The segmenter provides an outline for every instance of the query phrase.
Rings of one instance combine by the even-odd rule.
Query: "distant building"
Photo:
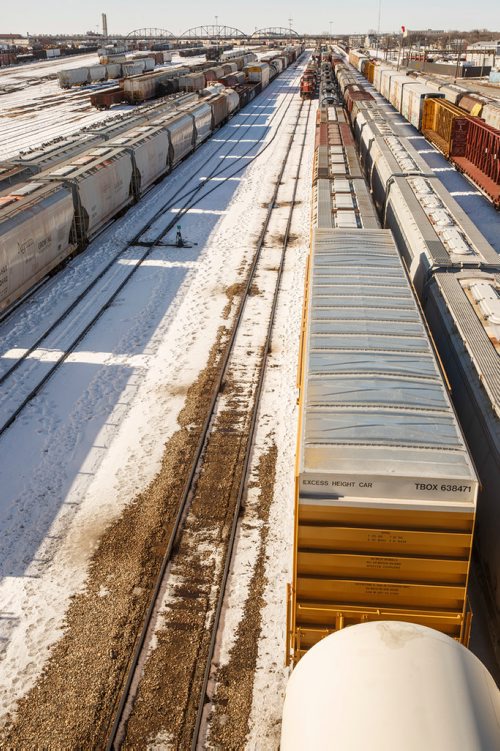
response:
[[[28,37],[23,37],[19,34],[0,34],[0,45],[8,47],[12,46],[15,47],[26,47],[30,46],[30,41]]]
[[[361,35],[353,35],[349,36],[348,40],[348,44],[350,48],[358,48],[363,47],[365,39],[365,35],[363,34]]]
[[[466,61],[478,66],[483,66],[500,67],[500,40],[492,40],[490,41],[482,41],[469,45],[466,50]]]
[[[433,36],[438,37],[444,35],[444,30],[435,30],[431,29],[423,30],[414,30],[412,29],[410,33],[414,36],[416,35],[424,37],[424,36],[429,37]]]

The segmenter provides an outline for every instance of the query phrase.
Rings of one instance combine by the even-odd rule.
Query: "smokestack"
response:
[[[104,38],[108,38],[107,18],[107,17],[106,13],[102,13],[102,30]]]

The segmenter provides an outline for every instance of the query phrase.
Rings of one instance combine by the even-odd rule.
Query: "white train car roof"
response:
[[[313,249],[302,389],[302,416],[299,462],[300,503],[344,503],[447,511],[474,512],[478,482],[419,311],[391,233],[385,230],[317,230],[313,232]]]
[[[465,349],[478,374],[482,388],[489,399],[491,408],[497,419],[494,422],[497,439],[496,445],[500,445],[500,354],[500,274],[493,274],[478,270],[465,270],[454,274],[439,271],[434,274],[432,282],[440,291],[440,295],[446,306],[446,310],[453,321],[454,329],[451,334]]]
[[[395,211],[394,222],[401,222],[405,233],[412,231],[416,236],[422,235],[427,243],[427,253],[435,265],[446,265],[459,262],[465,266],[487,265],[496,269],[499,265],[498,255],[465,212],[445,188],[407,138],[399,134],[391,122],[379,112],[358,112],[355,129],[365,165],[371,176],[375,200],[386,207],[393,202],[400,203],[401,197],[412,210],[413,219],[408,217],[408,211]],[[397,186],[401,194],[394,197],[393,186]],[[381,186],[374,185],[375,177],[380,181]]]
[[[490,673],[473,654],[450,637],[424,626],[394,621],[366,623],[345,628],[321,640],[300,660],[287,685],[282,724],[281,751],[361,751],[491,751],[500,748],[500,694]]]

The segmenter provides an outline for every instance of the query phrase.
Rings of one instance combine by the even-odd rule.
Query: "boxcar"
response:
[[[299,431],[296,478],[295,544],[290,626],[290,649],[296,659],[328,633],[368,620],[395,619],[431,626],[467,644],[471,622],[466,597],[478,487],[478,481],[423,320],[391,233],[383,230],[316,230],[312,232],[300,365]]]

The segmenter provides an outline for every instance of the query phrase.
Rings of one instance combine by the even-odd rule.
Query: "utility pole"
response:
[[[382,0],[379,0],[378,9],[378,15],[377,36],[377,41],[376,48],[377,58],[378,60],[379,41],[380,37],[381,15],[381,6]]]
[[[461,52],[462,40],[460,39],[457,55],[457,60],[455,72],[454,82],[455,84],[458,76],[460,62]]]

